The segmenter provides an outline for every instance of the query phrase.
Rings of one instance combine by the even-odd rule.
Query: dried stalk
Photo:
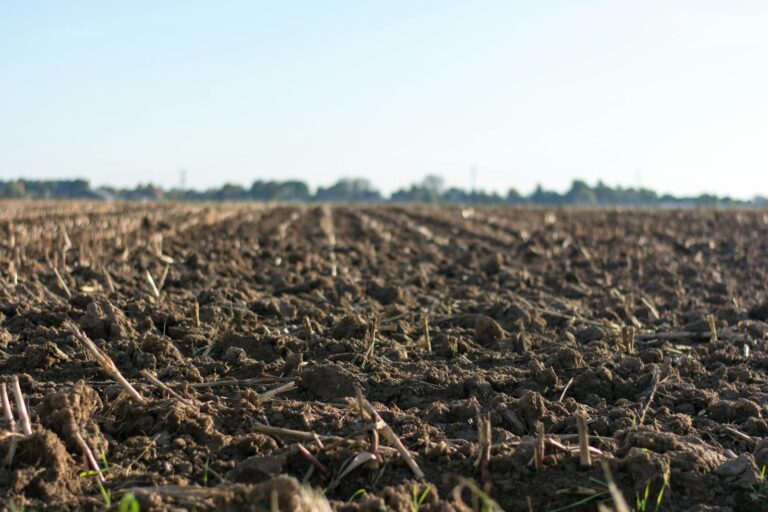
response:
[[[54,265],[52,269],[57,280],[59,286],[65,293],[68,299],[71,299],[72,297],[71,291],[63,279],[61,275]]]
[[[570,378],[568,382],[564,388],[558,400],[559,403],[561,403],[565,397],[567,393],[567,392],[573,383],[574,381],[574,377]]]
[[[197,383],[190,383],[186,385],[192,388],[208,388],[224,386],[253,386],[273,383],[280,380],[279,378],[274,378],[268,379],[262,378],[240,379],[230,378],[232,379],[223,379],[214,381]]]
[[[63,225],[62,227],[62,246],[61,251],[64,256],[70,248],[73,246],[69,236],[66,229]]]
[[[633,354],[635,351],[635,330],[633,326],[625,326],[622,330],[622,340],[625,348],[628,354]]]
[[[315,467],[323,474],[327,474],[328,472],[327,468],[313,455],[309,451],[304,445],[298,443],[297,447],[300,453]]]
[[[312,432],[308,432],[278,427],[256,423],[251,428],[256,432],[262,433],[278,437],[287,437],[307,441],[315,441],[315,437],[330,443],[324,447],[326,450],[344,443],[352,441],[351,436],[343,437],[332,435],[318,435]],[[399,452],[398,448],[382,447],[379,448],[380,451],[395,452]],[[370,429],[370,427],[365,428]]]
[[[30,420],[26,407],[25,401],[20,386],[18,376],[13,376],[13,387],[14,399],[16,403],[17,412],[21,424],[22,430],[25,436],[31,436],[32,432]]]
[[[260,404],[264,402],[269,400],[275,396],[281,393],[286,392],[296,387],[295,381],[291,381],[278,387],[258,395],[257,398],[257,404]]]
[[[145,400],[120,372],[110,357],[98,348],[94,342],[81,330],[73,322],[69,321],[65,325],[88,350],[92,355],[96,361],[108,375],[118,382],[134,400],[141,404],[147,403]]]
[[[423,332],[423,336],[425,345],[427,349],[428,353],[432,354],[432,349],[431,340],[429,332],[429,326],[427,314],[422,317]]]
[[[646,307],[649,310],[651,318],[656,321],[660,319],[660,315],[659,315],[658,311],[654,305],[644,297],[641,297],[641,301]]]
[[[164,287],[164,284],[167,278],[168,272],[169,274],[170,265],[165,265],[162,272],[159,280],[157,284],[157,287],[158,291],[162,291]]]
[[[723,430],[732,436],[745,442],[751,447],[755,446],[757,442],[755,439],[748,435],[739,431],[732,427],[728,426],[724,426]]]
[[[638,333],[637,338],[641,340],[652,340],[656,339],[661,340],[706,340],[711,337],[711,332],[674,331],[655,332],[649,331]]]
[[[313,441],[315,435],[314,433],[278,427],[257,423],[252,426],[253,431],[270,435],[288,437],[308,441]],[[324,435],[319,437],[327,441],[333,441],[342,440],[342,438],[335,436],[328,436]]]
[[[166,392],[171,396],[186,404],[190,404],[190,402],[164,383],[159,380],[155,374],[148,370],[145,369],[141,371],[142,375],[153,384],[162,390]]]
[[[544,464],[545,450],[545,444],[544,427],[542,423],[537,423],[537,437],[535,446],[533,459],[534,461],[534,469],[538,471],[543,468]]]
[[[197,300],[193,303],[193,317],[195,321],[196,327],[200,327],[201,324],[200,319],[200,309],[199,304]]]
[[[9,398],[7,391],[7,385],[3,382],[0,388],[0,396],[2,400],[3,414],[5,423],[5,427],[11,432],[15,432],[16,426]]]
[[[651,387],[649,392],[647,401],[642,411],[641,416],[639,422],[640,425],[643,425],[645,417],[650,406],[653,401],[658,385],[660,381],[659,373],[654,373],[652,380]]]
[[[710,342],[715,343],[718,341],[717,331],[715,319],[714,315],[710,314],[707,316],[707,320],[710,330]]]
[[[587,421],[583,415],[579,414],[576,417],[577,428],[579,439],[580,465],[587,467],[591,466],[591,459],[588,441]]]
[[[630,512],[630,509],[624,497],[618,488],[613,478],[608,461],[603,461],[602,466],[611,496],[613,500],[616,512]]]
[[[492,431],[490,415],[478,416],[477,420],[478,432],[478,439],[480,447],[478,456],[474,465],[480,470],[482,482],[490,483],[491,477],[490,470],[492,435]]]
[[[75,438],[88,462],[88,463],[91,468],[98,476],[101,482],[105,484],[106,480],[102,473],[100,468],[91,450],[79,432],[75,430]]]
[[[368,346],[363,358],[361,366],[364,368],[370,358],[373,358],[375,354],[375,349],[376,337],[378,333],[379,326],[378,319],[372,318],[369,323],[368,332]]]
[[[145,276],[147,280],[150,287],[150,289],[155,298],[159,298],[160,297],[160,293],[150,272],[148,269],[145,273]]]
[[[312,327],[311,322],[308,316],[304,316],[304,321],[305,333],[307,341],[311,340],[314,336],[314,331]]]
[[[102,266],[101,270],[108,287],[109,291],[113,293],[115,292],[115,288],[113,280],[107,268]]]
[[[4,460],[4,466],[10,468],[12,464],[17,446],[18,440],[18,436],[14,435],[11,440],[10,445],[8,451]],[[12,434],[16,434],[18,429],[18,425],[15,425],[14,432],[13,430]]]
[[[398,451],[416,477],[420,480],[426,476],[422,471],[413,457],[396,434],[386,422],[381,417],[369,401],[362,396],[362,392],[358,388],[357,393],[357,402],[361,408],[361,412],[364,411],[374,418],[376,424],[376,428]]]

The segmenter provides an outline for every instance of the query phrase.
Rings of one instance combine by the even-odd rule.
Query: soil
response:
[[[11,434],[3,423],[0,458],[15,444],[13,460],[0,468],[0,488],[6,508],[33,510],[102,510],[133,493],[141,510],[327,510],[356,511],[397,510],[458,511],[482,509],[481,492],[508,511],[597,510],[598,505],[616,506],[607,487],[606,467],[633,510],[647,493],[648,509],[691,511],[768,510],[768,441],[768,351],[768,213],[761,211],[689,211],[225,204],[221,205],[61,202],[3,202],[0,211],[0,373],[7,384],[17,375],[30,413],[33,435]],[[144,399],[136,401],[97,362],[67,323],[71,321],[97,344]],[[411,455],[424,477],[420,479],[388,437],[386,426],[360,410],[367,399]],[[585,416],[592,452],[590,465],[580,464],[577,416]],[[78,434],[94,453],[104,476],[103,492],[85,460]]]

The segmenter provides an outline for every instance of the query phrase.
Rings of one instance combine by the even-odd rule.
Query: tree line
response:
[[[374,187],[369,180],[362,178],[344,178],[327,187],[320,187],[313,191],[301,180],[271,181],[257,180],[249,187],[233,184],[201,191],[189,189],[164,189],[150,184],[127,188],[101,187],[93,188],[87,180],[22,180],[0,181],[0,198],[31,198],[128,200],[242,201],[324,202],[351,203],[401,202],[483,204],[583,205],[677,206],[681,207],[745,205],[768,206],[768,198],[758,196],[748,201],[707,194],[685,197],[660,194],[647,188],[611,187],[601,182],[591,186],[582,180],[575,180],[567,192],[561,193],[538,186],[534,191],[527,195],[520,194],[516,189],[511,189],[505,194],[480,190],[467,190],[455,187],[446,187],[442,178],[431,174],[420,181],[386,196]]]

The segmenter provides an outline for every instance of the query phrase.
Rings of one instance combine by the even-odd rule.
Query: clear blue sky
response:
[[[167,186],[178,184],[180,168],[188,170],[188,185],[201,189],[228,181],[249,185],[256,178],[302,178],[316,186],[344,176],[364,176],[386,192],[432,173],[441,173],[450,185],[470,186],[470,167],[476,166],[478,186],[504,191],[511,186],[528,193],[537,183],[563,191],[574,177],[623,185],[642,185],[677,194],[708,192],[744,197],[768,192],[768,2],[714,1],[450,1],[170,1],[17,1],[0,4],[0,178],[86,177],[96,184],[132,185],[150,181]]]

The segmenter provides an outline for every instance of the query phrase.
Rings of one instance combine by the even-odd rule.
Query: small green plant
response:
[[[103,446],[100,444],[99,450],[100,458],[103,464],[104,468],[104,472],[106,472],[110,471],[110,468],[109,464],[107,460],[106,453]]]
[[[101,479],[97,479],[98,487],[99,485],[99,490],[105,505],[106,510],[107,509],[111,508],[112,501],[111,500],[111,491],[105,488],[104,484],[102,483]]]
[[[104,467],[101,467],[96,470],[91,470],[81,471],[78,476],[81,478],[86,477],[95,477],[106,509],[110,509],[112,504],[111,495],[111,491],[104,486],[103,479],[103,475],[111,470],[108,463],[104,449],[100,447],[99,455]]]
[[[103,466],[97,470],[89,470],[83,471],[79,473],[79,477],[91,477],[105,474],[110,471],[110,466],[107,460],[105,451],[100,446],[99,455]]]
[[[347,501],[348,504],[351,504],[355,499],[360,497],[366,494],[366,490],[363,488],[361,488],[356,491],[352,495]]]
[[[768,502],[768,482],[766,479],[766,472],[767,470],[764,464],[761,469],[761,473],[758,479],[758,483],[753,486],[750,496],[751,496],[752,500],[760,502]]]
[[[655,511],[658,512],[660,509],[664,494],[665,490],[669,486],[670,471],[668,467],[664,474],[664,478],[662,487],[659,492],[657,496],[656,502]]]
[[[650,501],[650,481],[646,485],[642,498],[639,494],[636,497],[636,508],[638,512],[647,512]],[[663,484],[656,497],[655,503],[654,512],[658,512],[660,510],[665,490],[669,483],[670,472],[668,468],[663,475]]]
[[[646,512],[649,496],[650,486],[650,482],[648,482],[645,487],[644,493],[642,497],[636,493],[636,508],[638,512]]]
[[[25,508],[23,504],[18,506],[17,506],[15,502],[12,498],[8,498],[7,505],[10,512],[24,512]]]
[[[202,470],[203,474],[202,479],[203,484],[206,488],[210,482],[212,485],[212,477],[214,477],[223,483],[226,482],[226,476],[222,475],[217,472],[211,467],[211,462],[209,457],[204,462]]]
[[[412,499],[410,507],[412,512],[418,512],[431,492],[431,487],[427,486],[421,494],[419,494],[418,486],[414,483],[412,490]]]
[[[138,501],[135,496],[131,493],[127,491],[122,497],[119,503],[118,508],[118,512],[140,512],[140,505]]]

